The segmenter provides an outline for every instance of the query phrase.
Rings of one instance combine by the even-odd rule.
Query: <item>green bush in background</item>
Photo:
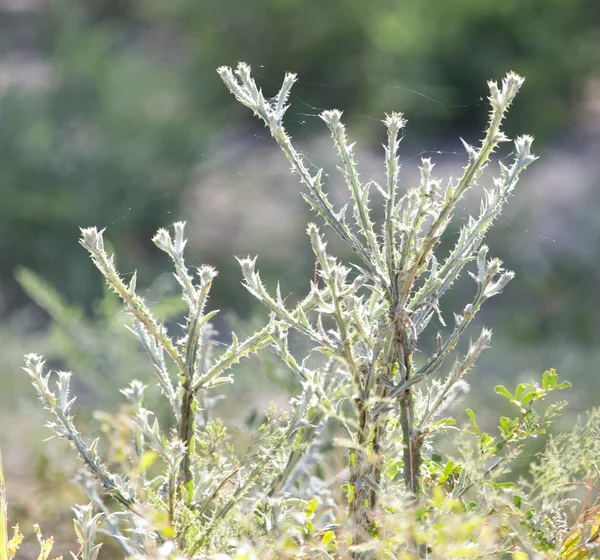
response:
[[[84,4],[67,0],[46,4],[31,0],[20,11],[8,4],[0,6],[1,52],[5,60],[23,55],[38,60],[49,68],[47,81],[28,91],[7,89],[0,99],[0,280],[5,296],[3,310],[12,310],[25,300],[11,277],[17,263],[33,268],[69,298],[90,306],[90,297],[99,295],[100,285],[74,242],[79,225],[111,225],[112,239],[119,246],[123,269],[142,268],[155,260],[156,253],[146,241],[156,228],[173,220],[166,213],[177,208],[179,192],[190,185],[199,165],[218,144],[224,128],[256,127],[221,95],[212,68],[244,58],[255,66],[267,91],[287,67],[295,67],[303,78],[295,94],[304,102],[297,111],[316,116],[320,109],[338,106],[358,116],[357,123],[374,135],[371,116],[401,108],[424,136],[445,136],[472,128],[481,108],[482,82],[511,68],[528,77],[528,89],[514,109],[515,120],[544,140],[558,133],[572,121],[583,81],[596,67],[600,45],[597,21],[599,5],[591,0],[512,2],[465,0],[458,2],[364,2],[324,3],[313,0],[280,0],[209,2],[190,0],[98,0]],[[304,117],[290,114],[290,128]]]

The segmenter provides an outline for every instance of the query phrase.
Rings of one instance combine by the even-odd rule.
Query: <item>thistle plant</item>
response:
[[[164,426],[144,404],[145,385],[134,380],[121,392],[127,403],[125,415],[100,415],[110,437],[108,448],[81,435],[75,424],[69,372],[47,373],[41,356],[28,355],[25,367],[42,402],[55,419],[48,425],[57,437],[68,440],[85,465],[80,479],[91,503],[76,510],[75,525],[83,558],[95,559],[99,550],[94,541],[99,523],[129,558],[252,558],[260,550],[272,558],[461,558],[568,550],[571,559],[587,549],[596,532],[583,515],[570,531],[548,536],[549,507],[565,512],[568,502],[559,498],[573,476],[590,476],[591,469],[555,469],[553,494],[542,487],[565,441],[558,439],[533,469],[529,483],[506,481],[511,462],[521,455],[528,440],[543,435],[565,403],[541,404],[550,393],[569,387],[553,370],[545,372],[540,383],[520,383],[513,393],[501,385],[495,390],[516,409],[514,417],[501,417],[497,436],[485,433],[478,425],[475,412],[467,409],[468,423],[460,428],[451,412],[467,385],[465,377],[490,342],[492,332],[485,328],[459,352],[466,330],[485,301],[501,292],[514,275],[491,257],[483,239],[514,189],[522,171],[536,159],[531,152],[532,137],[523,136],[514,140],[512,164],[499,163],[498,175],[482,188],[480,211],[462,226],[448,253],[441,254],[441,240],[466,195],[475,188],[498,145],[508,141],[500,126],[524,79],[510,72],[499,84],[490,81],[490,116],[484,137],[478,146],[465,145],[467,160],[461,177],[441,183],[429,158],[421,159],[419,185],[404,187],[400,179],[399,145],[406,123],[401,113],[388,114],[383,122],[388,136],[384,147],[385,185],[361,179],[339,110],[321,113],[340,158],[339,170],[349,190],[348,205],[336,210],[327,197],[322,170],[312,172],[304,156],[297,150],[282,124],[295,75],[287,74],[277,95],[268,100],[255,83],[248,66],[241,63],[235,72],[225,66],[217,71],[230,91],[266,125],[304,187],[303,196],[317,216],[347,244],[354,258],[346,264],[328,252],[324,236],[314,223],[306,228],[318,268],[308,294],[290,307],[278,288],[273,295],[265,288],[253,258],[239,259],[246,289],[270,312],[267,324],[241,342],[232,332],[232,342],[219,352],[211,322],[217,311],[209,309],[209,292],[217,271],[206,265],[191,270],[184,260],[184,223],[159,231],[152,241],[170,258],[187,310],[177,338],[157,319],[136,288],[136,274],[126,283],[104,245],[103,230],[83,228],[80,242],[132,318],[130,329],[148,354],[157,383],[172,413]],[[214,417],[214,395],[223,384],[233,382],[234,365],[256,352],[275,356],[301,386],[288,411],[269,409],[245,450],[232,446],[224,420]],[[467,266],[475,284],[473,298],[454,316],[445,338],[433,328],[435,321],[445,328],[442,299]],[[384,200],[381,223],[374,221],[370,198],[375,192]],[[598,452],[588,429],[585,461],[595,465]],[[310,347],[303,357],[293,350],[291,336],[303,337]],[[343,462],[333,463],[334,451],[344,450]],[[449,447],[442,437],[450,432],[453,437]]]
[[[389,425],[398,421],[402,434],[405,489],[417,500],[421,493],[421,469],[424,443],[433,430],[432,421],[452,397],[456,387],[490,341],[491,332],[485,328],[463,357],[455,362],[436,395],[425,403],[416,404],[417,385],[432,377],[442,366],[483,303],[503,290],[514,274],[503,269],[499,259],[487,259],[488,248],[481,242],[518,181],[520,173],[536,159],[531,153],[532,138],[526,135],[514,141],[514,158],[510,167],[500,163],[500,173],[484,191],[478,217],[470,217],[442,265],[434,253],[462,198],[475,186],[491,156],[500,143],[508,140],[501,129],[502,120],[524,80],[510,72],[500,86],[490,81],[490,116],[485,137],[478,148],[465,144],[468,160],[461,179],[449,181],[445,187],[433,175],[433,165],[429,159],[422,159],[420,184],[399,196],[399,136],[406,123],[401,113],[392,113],[383,120],[388,133],[385,148],[386,187],[361,181],[340,111],[325,111],[320,115],[329,130],[340,159],[339,170],[349,188],[353,227],[346,221],[346,208],[335,211],[324,190],[322,170],[313,174],[285,130],[283,120],[295,74],[287,74],[276,97],[268,101],[253,80],[248,65],[240,64],[234,74],[228,67],[218,71],[230,91],[263,121],[307,189],[303,195],[313,210],[345,241],[360,261],[352,270],[329,255],[317,226],[309,224],[308,232],[318,263],[322,285],[313,285],[311,294],[319,303],[317,319],[313,322],[303,314],[300,306],[294,313],[286,308],[280,296],[271,297],[263,287],[253,259],[240,261],[248,289],[275,314],[282,323],[311,338],[322,352],[339,362],[351,382],[354,414],[345,424],[351,441],[349,490],[350,514],[357,536],[372,522],[381,486],[381,450],[389,445]],[[454,317],[454,330],[446,340],[437,334],[437,351],[418,368],[413,357],[423,334],[433,315],[444,325],[439,302],[469,262],[477,262],[476,273],[469,272],[477,285],[473,301]],[[376,229],[369,204],[370,191],[376,188],[385,200],[384,222]],[[332,329],[324,330],[323,319],[331,319]],[[318,373],[304,371],[303,376],[313,379]]]
[[[154,238],[154,243],[171,257],[184,300],[188,308],[183,337],[176,342],[170,338],[165,327],[156,320],[142,298],[136,293],[136,274],[126,285],[114,266],[114,257],[106,253],[101,232],[94,228],[82,230],[81,244],[88,250],[93,261],[105,277],[109,286],[120,296],[133,319],[131,330],[150,356],[158,385],[171,406],[174,429],[170,435],[161,431],[157,419],[152,420],[152,412],[143,407],[143,394],[146,387],[134,380],[122,393],[132,406],[135,454],[127,468],[132,471],[128,477],[111,473],[97,452],[98,439],[87,445],[75,426],[71,408],[75,399],[70,397],[70,373],[57,372],[56,393],[50,387],[50,374],[44,374],[44,362],[38,355],[27,356],[25,369],[29,374],[42,401],[56,419],[49,426],[57,436],[68,440],[104,493],[114,499],[125,511],[127,517],[139,535],[162,542],[165,538],[144,526],[146,516],[165,514],[168,525],[177,527],[180,548],[192,553],[203,544],[214,527],[259,479],[257,472],[263,470],[269,456],[258,447],[266,441],[274,446],[280,427],[276,420],[266,423],[260,434],[262,439],[247,454],[244,461],[237,460],[226,446],[218,453],[208,448],[226,440],[222,428],[217,422],[204,431],[211,442],[197,440],[197,422],[204,393],[232,380],[225,374],[231,366],[268,343],[271,325],[240,343],[233,334],[233,342],[220,356],[212,359],[213,333],[209,321],[216,311],[205,313],[205,307],[211,283],[216,274],[212,267],[200,267],[192,278],[182,257],[185,244],[183,224],[177,223],[173,237],[165,230],[160,230]],[[161,485],[156,487],[157,480],[148,481],[144,473],[159,456],[164,461],[165,471],[159,478]],[[180,516],[208,516],[204,532],[189,536],[191,520],[181,521]],[[146,546],[141,538],[124,538],[120,533],[115,535],[128,554]],[[201,479],[193,476],[192,460],[200,461],[203,456],[208,470]],[[148,494],[159,491],[164,496],[157,511],[149,513],[147,507],[151,501]],[[170,373],[167,358],[176,372],[175,377]]]

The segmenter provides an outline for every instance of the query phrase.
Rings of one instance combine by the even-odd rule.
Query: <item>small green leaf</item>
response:
[[[355,492],[355,488],[354,485],[350,484],[348,484],[348,502],[351,503],[354,501]]]
[[[496,393],[501,395],[512,401],[513,400],[517,400],[504,386],[500,385],[499,385],[495,387],[495,391]]]
[[[523,499],[522,496],[519,495],[515,495],[513,498],[513,502],[516,507],[519,508],[521,507]]]
[[[501,417],[500,422],[501,428],[503,432],[502,436],[506,437],[513,431],[514,423],[510,418],[505,417]]]
[[[555,390],[559,390],[566,389],[572,387],[572,385],[569,381],[565,381],[555,386]]]
[[[522,396],[529,390],[533,390],[533,385],[529,384],[522,383],[517,386],[515,393],[515,399],[517,400],[521,400]]]
[[[521,400],[522,407],[528,405],[531,401],[535,399],[536,400],[539,398],[536,392],[532,391],[524,396]]]
[[[326,531],[323,535],[322,540],[322,544],[326,545],[333,541],[335,535],[334,531]]]
[[[306,506],[305,511],[308,516],[313,515],[316,510],[319,504],[319,500],[315,498],[313,498],[308,502]]]
[[[486,433],[482,433],[481,436],[480,441],[480,445],[482,452],[486,452],[490,450],[494,445],[496,439]]]
[[[516,487],[516,484],[512,482],[490,482],[490,483],[494,488],[503,489],[508,489]]]
[[[466,411],[469,417],[470,421],[470,423],[476,435],[479,436],[480,432],[480,430],[475,420],[475,415],[472,409],[467,409]]]
[[[548,389],[553,389],[555,386],[558,379],[558,375],[554,369],[552,369],[544,372],[542,380],[543,388]]]
[[[440,478],[439,481],[442,484],[447,481],[448,478],[453,471],[455,465],[453,461],[449,460],[451,461],[448,461]]]
[[[451,418],[445,418],[438,421],[432,423],[428,425],[428,433],[435,433],[440,431],[448,427],[455,426],[457,422]]]

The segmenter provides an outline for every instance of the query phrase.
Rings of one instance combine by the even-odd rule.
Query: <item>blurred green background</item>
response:
[[[267,95],[274,95],[286,70],[299,73],[286,123],[313,164],[331,166],[332,197],[342,201],[345,195],[319,113],[323,108],[343,108],[350,134],[360,140],[357,148],[362,176],[382,176],[383,113],[402,110],[410,121],[402,147],[404,185],[412,184],[421,155],[434,158],[439,176],[457,175],[465,160],[458,136],[475,143],[486,122],[486,80],[499,79],[510,69],[527,78],[506,124],[508,134],[533,133],[540,159],[526,175],[489,240],[492,251],[517,273],[517,279],[482,312],[481,321],[495,330],[493,344],[472,376],[472,399],[493,418],[498,406],[490,388],[500,380],[508,385],[554,367],[575,385],[569,396],[572,416],[600,402],[599,340],[600,325],[600,3],[596,0],[468,0],[324,1],[310,0],[87,0],[0,0],[0,351],[0,437],[14,512],[21,520],[36,518],[67,541],[70,536],[68,480],[75,468],[53,444],[42,444],[44,418],[21,369],[23,352],[45,353],[54,366],[75,371],[82,423],[96,407],[114,410],[121,401],[115,389],[134,377],[152,378],[144,357],[127,336],[117,302],[104,293],[102,281],[78,242],[79,226],[105,226],[123,273],[139,270],[140,285],[166,318],[179,313],[167,263],[149,241],[157,228],[187,219],[191,265],[210,263],[219,269],[211,306],[250,323],[260,312],[240,285],[241,276],[233,255],[259,254],[261,273],[271,287],[280,278],[284,294],[301,294],[310,284],[313,262],[303,228],[310,217],[282,155],[275,148],[264,128],[228,94],[215,71],[218,66],[249,62]],[[265,395],[285,401],[272,363],[255,361],[240,369],[239,378],[248,398],[248,410],[264,405]],[[446,313],[467,303],[471,287],[466,281],[448,297]],[[216,325],[227,339],[228,324],[221,318]]]

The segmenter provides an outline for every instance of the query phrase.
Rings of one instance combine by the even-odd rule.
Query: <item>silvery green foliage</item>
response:
[[[78,541],[81,547],[79,555],[82,560],[96,560],[101,547],[100,543],[96,545],[94,543],[99,523],[103,513],[93,514],[93,506],[91,503],[86,505],[80,505],[73,508],[75,515],[74,526]],[[75,560],[79,557],[72,553],[70,553]]]
[[[184,223],[175,223],[172,234],[161,228],[153,239],[155,245],[170,256],[187,310],[180,338],[174,339],[136,290],[136,274],[126,283],[105,248],[102,230],[83,228],[80,241],[133,320],[130,329],[149,356],[157,384],[170,406],[171,418],[161,422],[144,404],[145,385],[134,380],[121,391],[129,409],[124,418],[103,414],[104,421],[115,428],[105,449],[97,439],[88,444],[75,425],[69,388],[71,373],[46,371],[42,357],[27,355],[25,368],[53,421],[47,424],[56,436],[68,440],[86,466],[79,478],[91,502],[76,509],[75,527],[81,547],[80,557],[95,560],[100,549],[94,542],[97,530],[110,534],[127,558],[259,558],[369,558],[373,557],[430,558],[472,557],[565,548],[568,531],[548,537],[547,523],[565,516],[550,517],[542,482],[549,476],[543,466],[533,470],[533,483],[510,487],[502,480],[511,461],[522,453],[524,440],[542,435],[564,404],[555,402],[541,415],[535,407],[552,391],[568,387],[552,370],[543,374],[542,385],[522,382],[513,394],[500,385],[495,390],[517,409],[516,417],[501,417],[498,437],[481,431],[470,409],[468,426],[456,429],[454,418],[443,416],[467,387],[464,377],[490,342],[492,332],[486,328],[455,357],[456,348],[485,300],[500,293],[513,276],[498,259],[490,258],[482,240],[516,185],[520,172],[533,162],[530,136],[515,139],[512,164],[499,166],[498,176],[483,190],[479,213],[468,219],[447,255],[440,256],[440,241],[465,194],[475,186],[497,145],[507,140],[501,130],[501,122],[523,80],[510,72],[500,86],[490,81],[490,119],[480,147],[466,146],[467,160],[462,177],[445,183],[434,177],[432,161],[423,158],[419,184],[405,189],[400,186],[398,148],[405,121],[400,113],[389,114],[383,122],[388,132],[384,158],[386,185],[361,180],[339,111],[325,111],[321,116],[329,130],[340,159],[339,169],[348,187],[352,218],[329,202],[320,171],[312,173],[282,125],[295,75],[287,74],[279,94],[267,100],[252,79],[248,65],[240,64],[237,70],[218,69],[232,93],[265,122],[306,189],[303,195],[313,210],[347,243],[356,259],[347,265],[330,254],[318,226],[309,223],[307,231],[316,258],[318,275],[306,296],[293,306],[287,305],[278,287],[274,295],[263,286],[254,258],[239,259],[247,290],[269,310],[268,324],[241,342],[233,333],[231,344],[218,352],[210,322],[217,311],[207,311],[209,292],[216,273],[209,265],[190,270],[184,261]],[[269,349],[301,384],[287,414],[271,408],[241,455],[229,442],[225,423],[210,416],[215,390],[232,380],[232,366],[251,354]],[[446,339],[427,330],[433,318],[443,325],[442,298],[468,264],[475,287],[471,301],[455,317]],[[454,449],[442,460],[433,435],[455,428]],[[368,199],[373,188],[384,197],[383,222],[374,223]],[[313,344],[307,355],[299,357],[289,339],[293,331]],[[552,469],[554,485],[563,484],[577,469]],[[331,449],[343,448],[346,462],[334,468]],[[433,337],[437,350],[430,355],[422,351],[425,337]],[[548,453],[546,461],[553,466],[560,452]],[[585,544],[578,538],[569,545],[576,552]]]
[[[128,509],[132,508],[135,500],[135,491],[129,482],[122,477],[111,473],[108,468],[101,460],[97,450],[98,440],[95,440],[89,445],[84,442],[81,435],[76,429],[71,411],[75,398],[70,396],[70,372],[56,372],[57,379],[55,383],[56,392],[49,387],[50,373],[44,375],[44,362],[40,356],[32,354],[27,356],[25,370],[30,376],[36,390],[46,409],[54,415],[56,421],[48,422],[47,426],[58,437],[66,439],[77,452],[89,470],[99,482],[105,492],[109,494],[124,507]]]
[[[358,259],[351,269],[330,255],[316,225],[307,228],[318,263],[320,281],[312,286],[310,297],[318,303],[311,318],[304,313],[302,306],[288,310],[279,293],[272,297],[263,286],[253,258],[240,261],[248,290],[284,325],[310,338],[321,352],[339,363],[352,390],[332,402],[330,395],[319,395],[323,411],[339,420],[348,437],[350,446],[349,511],[358,540],[371,521],[379,496],[383,491],[381,450],[389,446],[389,426],[397,420],[402,430],[404,479],[407,491],[417,498],[421,492],[421,471],[423,446],[427,436],[433,432],[432,421],[445,406],[466,373],[489,342],[491,333],[485,328],[463,358],[458,358],[437,393],[425,404],[415,402],[415,387],[446,366],[446,360],[484,301],[501,292],[514,274],[502,268],[499,259],[488,259],[483,239],[518,181],[520,173],[536,159],[531,153],[532,137],[524,136],[514,140],[514,160],[508,167],[501,163],[498,175],[483,191],[479,213],[463,226],[452,250],[441,262],[435,255],[441,238],[465,194],[476,185],[491,156],[501,142],[509,141],[501,130],[502,120],[524,80],[510,72],[500,85],[490,81],[490,114],[486,135],[477,148],[464,143],[468,158],[461,179],[450,179],[445,186],[433,176],[433,165],[429,159],[422,159],[420,184],[399,193],[399,134],[406,124],[401,114],[391,113],[384,121],[388,135],[385,151],[386,186],[382,187],[361,180],[340,111],[325,111],[320,115],[329,130],[340,159],[339,170],[348,187],[353,225],[346,218],[346,208],[334,209],[324,189],[322,169],[312,174],[302,154],[297,150],[282,124],[296,75],[287,74],[276,97],[267,100],[252,78],[249,66],[241,63],[235,72],[223,66],[218,73],[235,97],[265,123],[306,189],[304,197],[315,212],[344,240]],[[439,302],[469,262],[476,261],[476,272],[469,272],[476,284],[476,293],[471,303],[454,316],[454,330],[446,340],[437,337],[438,350],[418,367],[412,359],[427,325],[435,314],[442,321]],[[299,367],[280,340],[279,349],[286,363],[304,379],[318,385],[322,372]],[[385,216],[382,224],[374,224],[368,199],[373,188],[378,188],[385,200]],[[354,413],[340,419],[340,401],[352,397]]]
[[[233,334],[233,342],[218,355],[214,353],[213,330],[209,322],[217,311],[205,312],[209,289],[216,273],[211,267],[203,266],[191,273],[184,263],[184,223],[176,223],[173,237],[165,230],[158,230],[154,243],[171,257],[188,311],[181,339],[173,340],[136,291],[136,275],[126,284],[114,266],[114,256],[106,254],[102,234],[94,228],[82,229],[81,244],[86,248],[110,287],[120,296],[133,320],[132,331],[149,355],[158,385],[171,406],[172,420],[166,430],[143,404],[145,386],[136,380],[121,392],[131,406],[132,416],[127,428],[132,435],[135,457],[131,457],[122,474],[115,474],[100,457],[97,439],[88,445],[76,428],[71,410],[75,398],[70,397],[70,372],[46,372],[43,359],[35,355],[27,355],[25,371],[29,374],[41,400],[56,419],[47,425],[56,436],[68,440],[81,458],[90,476],[82,476],[82,482],[93,504],[103,512],[108,530],[127,556],[143,554],[172,540],[176,545],[176,553],[196,557],[209,547],[211,535],[240,502],[262,499],[274,491],[283,469],[295,469],[302,444],[288,444],[298,433],[315,429],[302,418],[313,395],[309,388],[301,395],[297,412],[287,416],[270,411],[241,459],[227,442],[227,431],[220,421],[199,422],[211,400],[206,395],[208,391],[233,380],[226,372],[236,363],[270,343],[277,326],[275,320],[242,342]],[[77,518],[79,531],[91,526],[86,517],[88,509],[80,509]],[[123,509],[118,518],[107,509],[107,498],[116,500]],[[166,534],[152,526],[158,523],[172,528]],[[160,463],[162,467],[151,478],[146,473]],[[98,551],[90,548],[87,553],[91,559]]]

